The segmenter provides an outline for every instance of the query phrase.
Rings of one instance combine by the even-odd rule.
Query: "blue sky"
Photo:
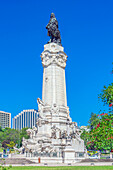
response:
[[[55,1],[49,0],[37,1],[39,0],[9,0],[11,1],[5,0],[0,2],[0,110],[6,111],[12,113],[12,118],[24,109],[37,109],[37,99],[38,97],[42,98],[42,79],[43,67],[42,67],[40,55],[43,50],[43,47],[49,39],[45,27],[50,18],[50,13],[54,11],[59,24],[59,29],[61,33],[62,43],[64,50],[68,56],[66,71],[66,77],[67,99],[68,105],[70,108],[70,113],[72,120],[78,122],[79,125],[87,125],[91,112],[98,113],[100,109],[104,109],[101,103],[98,103],[98,95],[105,84],[106,86],[112,82],[113,78],[111,74],[113,58],[113,1],[97,0],[59,0]]]

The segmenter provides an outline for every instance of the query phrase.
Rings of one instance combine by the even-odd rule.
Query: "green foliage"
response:
[[[23,128],[20,132],[20,139],[24,138],[23,137],[27,139],[29,138],[29,136],[26,131],[28,128]]]
[[[3,140],[2,145],[3,148],[7,148],[7,144],[11,143],[10,142],[9,140]]]
[[[89,134],[90,133],[85,130],[83,130],[83,133],[81,135],[81,139],[85,140],[84,141],[84,143],[88,150],[87,143],[90,139]]]
[[[102,101],[105,104],[109,105],[109,114],[105,113],[103,113],[99,115],[97,115],[93,113],[91,115],[89,122],[88,121],[90,130],[89,132],[84,131],[81,136],[81,137],[85,142],[85,146],[86,144],[87,149],[104,150],[109,150],[113,149],[113,83],[111,83],[108,87],[104,86],[101,93],[100,92],[99,97]],[[113,74],[113,69],[112,72]]]
[[[97,114],[93,113],[92,112],[90,118],[88,122],[89,124],[88,128],[93,129],[94,129],[99,122],[99,120]]]
[[[112,104],[113,106],[113,83],[111,83],[108,87],[104,86],[101,93],[100,92],[99,97],[102,101],[103,102],[105,102],[103,103],[108,105]],[[112,75],[113,73],[113,67],[112,69]],[[112,62],[112,64],[113,64],[113,63]]]
[[[6,128],[1,131],[0,132],[0,140],[2,144],[3,147],[6,148],[7,148],[7,144],[10,144],[10,141],[13,141],[14,143],[18,143],[19,135],[19,131],[14,129],[8,128]]]
[[[2,147],[2,143],[0,141],[0,149]]]
[[[88,144],[90,145],[88,146],[93,145],[95,149],[104,150],[111,150],[113,147],[113,116],[112,114],[108,115],[107,114],[105,115],[101,115],[100,118],[100,122],[95,129],[93,129],[90,133],[90,142],[92,143]]]
[[[109,104],[113,104],[113,83],[111,83],[108,87],[104,86],[104,88],[103,88],[101,93],[100,93],[99,97],[102,101],[103,102],[106,104],[111,105]]]
[[[8,147],[13,148],[15,145],[16,144],[12,141],[10,141],[10,144],[6,144]]]
[[[2,145],[2,147],[7,148],[7,147],[11,147],[11,148],[15,145],[13,144],[18,144],[18,146],[21,146],[22,144],[22,139],[23,137],[27,139],[30,137],[28,136],[26,130],[29,128],[24,128],[20,131],[15,129],[7,128],[3,129],[1,129],[0,132],[0,142]]]
[[[97,123],[95,128],[92,129],[88,132],[84,131],[82,135],[81,134],[81,138],[85,141],[85,146],[86,144],[87,149],[96,150],[109,150],[109,152],[112,148],[113,150],[113,114],[101,113],[103,114],[98,115],[98,122],[100,123]]]
[[[22,144],[22,140],[24,136],[25,139],[29,139],[29,136],[26,131],[28,128],[22,128],[22,130],[20,132],[20,147]]]
[[[2,127],[0,125],[0,131],[2,131]]]

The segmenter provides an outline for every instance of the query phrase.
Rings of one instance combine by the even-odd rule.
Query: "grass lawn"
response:
[[[37,169],[42,170],[113,170],[113,166],[82,166],[68,167],[64,166],[66,167],[32,167],[28,166],[30,167],[12,167],[11,170],[39,170]]]

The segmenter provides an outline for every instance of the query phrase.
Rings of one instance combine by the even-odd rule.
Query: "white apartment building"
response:
[[[38,115],[38,111],[34,109],[31,109],[27,110],[20,111],[22,112],[20,113],[16,116],[13,118],[13,127],[14,129],[18,129],[21,130],[23,128],[27,128],[25,127],[32,128],[34,127],[32,126],[36,126],[37,119]]]

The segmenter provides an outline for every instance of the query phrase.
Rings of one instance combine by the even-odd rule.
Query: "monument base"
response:
[[[29,157],[37,161],[40,156],[42,162],[60,162],[64,161],[64,163],[74,163],[76,158],[75,153],[85,153],[85,149],[84,142],[80,137],[80,136],[82,132],[75,122],[72,122],[72,120],[69,113],[69,108],[67,105],[66,93],[65,72],[65,68],[66,64],[67,56],[64,52],[64,51],[63,47],[55,43],[49,43],[44,46],[44,50],[41,55],[42,63],[44,68],[43,73],[43,90],[42,101],[39,97],[37,100],[38,104],[38,112],[37,127],[33,127],[33,129],[28,129],[27,132],[30,137],[30,139],[24,139],[23,137],[22,147],[26,153],[26,157]]]

